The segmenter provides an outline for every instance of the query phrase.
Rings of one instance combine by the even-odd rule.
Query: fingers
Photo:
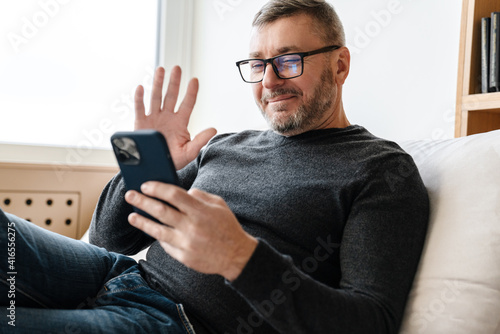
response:
[[[165,224],[170,226],[175,227],[177,222],[181,220],[181,213],[177,210],[166,204],[154,198],[149,197],[139,193],[135,191],[128,191],[125,195],[125,199],[128,203],[137,208],[149,214],[157,219],[161,222]],[[139,215],[140,217],[131,216],[130,218],[134,217],[135,220],[143,221],[142,217],[143,219],[150,220],[146,218]]]
[[[181,68],[178,66],[174,66],[171,72],[168,86],[164,101],[163,110],[174,112],[175,107],[178,98],[181,78]]]
[[[177,186],[160,182],[151,181],[144,183],[141,187],[142,194],[136,191],[128,191],[125,195],[125,200],[133,206],[148,213],[163,223],[175,227],[183,218],[183,213],[192,212],[192,208],[200,208],[200,202],[192,196],[187,193],[187,191]],[[172,207],[160,201],[168,202]]]
[[[158,67],[155,73],[153,81],[153,87],[151,97],[150,114],[164,110],[172,112],[175,112],[175,107],[178,99],[182,74],[180,66],[174,66],[171,72],[166,94],[165,95],[162,109],[162,93],[165,74],[165,69],[161,67]],[[192,78],[188,85],[186,94],[179,108],[180,114],[184,114],[185,118],[188,120],[196,102],[199,86],[198,79]],[[135,100],[136,106],[136,118],[140,112],[141,116],[145,114],[144,102],[143,101],[144,90],[142,86],[139,86],[136,91],[136,96]]]
[[[146,117],[145,113],[144,98],[144,89],[142,85],[138,86],[135,92],[135,96],[134,100],[135,104],[135,115],[136,121],[140,121],[144,119]]]
[[[131,213],[128,218],[130,224],[146,233],[150,236],[158,240],[161,240],[168,243],[175,240],[175,230],[164,225],[159,224],[150,220],[143,216],[137,213]]]
[[[153,86],[151,98],[150,109],[150,114],[160,111],[161,107],[162,97],[162,92],[165,73],[165,69],[161,67],[159,67],[155,72],[155,73],[153,81]]]
[[[198,201],[187,193],[184,189],[174,185],[160,182],[151,181],[145,183],[141,186],[141,190],[145,195],[162,200],[174,206],[178,210],[172,209],[181,214],[189,212],[193,208],[199,207]],[[146,211],[147,212],[154,216],[154,213]],[[177,217],[178,220],[182,217]]]
[[[194,78],[190,80],[190,81],[187,88],[186,94],[179,108],[179,113],[185,115],[183,116],[189,118],[194,108],[196,101],[199,88],[199,84],[198,79]]]
[[[188,194],[197,199],[203,202],[204,202],[212,204],[220,204],[225,203],[220,196],[219,196],[205,192],[199,189],[193,188],[188,191]]]

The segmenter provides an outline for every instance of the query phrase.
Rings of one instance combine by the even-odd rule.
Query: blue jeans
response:
[[[185,314],[182,305],[173,302],[150,287],[142,277],[137,264],[133,259],[89,244],[50,232],[9,214],[4,214],[0,209],[0,308],[0,333],[110,333],[172,333],[195,334]]]

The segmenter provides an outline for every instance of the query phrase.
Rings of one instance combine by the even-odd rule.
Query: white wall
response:
[[[248,58],[248,44],[253,16],[266,1],[262,0],[195,0],[194,7],[195,11],[193,33],[194,33],[192,65],[191,72],[193,76],[197,76],[200,81],[200,90],[196,109],[193,115],[192,124],[193,131],[207,127],[214,126],[220,133],[238,131],[251,128],[263,129],[267,127],[254,102],[251,91],[251,86],[242,81],[237,68],[235,62],[242,59]]]
[[[351,73],[344,87],[344,104],[351,122],[365,126],[376,135],[395,140],[414,138],[444,138],[453,137],[456,82],[458,55],[461,0],[329,0],[336,8],[343,21],[352,55]],[[242,81],[235,65],[236,61],[247,57],[251,23],[254,15],[267,0],[192,0],[194,9],[193,18],[193,38],[191,59],[189,71],[183,80],[187,81],[189,73],[200,78],[200,93],[191,124],[193,134],[209,126],[215,126],[220,133],[252,129],[265,129],[266,125],[253,100],[250,85]],[[151,76],[140,63],[122,68],[124,78],[131,78],[131,89],[111,86],[101,91],[110,100],[101,106],[113,110],[113,106],[127,96],[127,124],[132,124],[133,114],[131,103],[133,88]],[[70,2],[26,45],[23,52],[45,45],[45,40],[53,37],[52,30],[57,29],[84,5]],[[52,155],[45,149],[43,161],[62,160],[81,163],[75,156],[74,149],[84,161],[92,160],[84,131],[97,129],[97,125],[83,125],[83,130],[75,130],[74,136],[83,135],[76,148],[61,148],[62,152]],[[0,160],[23,160],[33,156],[38,147],[11,146],[0,143]],[[2,22],[0,29],[5,32],[20,30],[21,18],[40,12],[40,2],[31,0],[23,13],[9,13],[13,26]],[[0,107],[1,125],[26,132],[25,124],[12,117],[24,113]],[[33,117],[26,119],[43,129],[53,120],[48,118],[35,122]],[[9,62],[3,61],[0,72],[4,71]],[[46,85],[36,89],[24,91],[38,93]],[[106,162],[115,162],[109,151]],[[58,138],[70,139],[56,130]],[[132,66],[138,66],[143,70],[133,71]],[[95,95],[83,101],[95,101]],[[91,68],[96,67],[91,63],[82,64]],[[26,140],[37,145],[45,143]],[[105,116],[98,116],[96,124]],[[4,53],[13,49],[6,46]],[[33,110],[40,114],[38,105]],[[3,94],[9,94],[10,85]],[[183,30],[177,27],[177,31],[180,35]]]
[[[454,131],[454,117],[461,7],[461,0],[330,0],[344,23],[348,45],[352,54],[351,73],[344,87],[344,104],[351,123],[363,125],[376,135],[395,140],[418,138],[452,138]],[[249,128],[260,129],[267,127],[252,99],[250,86],[240,79],[234,62],[247,57],[251,22],[254,15],[267,0],[194,0],[194,35],[191,73],[200,79],[200,91],[197,106],[193,115],[192,131],[196,132],[212,125],[222,132],[238,131]]]

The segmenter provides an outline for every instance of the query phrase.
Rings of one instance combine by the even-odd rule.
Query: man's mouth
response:
[[[288,101],[302,95],[301,93],[295,90],[289,89],[281,89],[283,90],[278,90],[271,93],[264,94],[261,99],[262,104],[271,104],[283,102]]]
[[[268,99],[267,100],[266,102],[269,104],[277,103],[287,101],[292,99],[296,97],[295,95],[287,94],[283,95],[280,95],[276,97]]]

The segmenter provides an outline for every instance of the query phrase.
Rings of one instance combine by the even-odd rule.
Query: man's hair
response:
[[[329,45],[333,44],[345,46],[345,35],[343,26],[338,16],[333,7],[324,0],[269,0],[254,17],[253,26],[260,28],[279,19],[302,14],[308,15],[312,18],[320,37]]]

